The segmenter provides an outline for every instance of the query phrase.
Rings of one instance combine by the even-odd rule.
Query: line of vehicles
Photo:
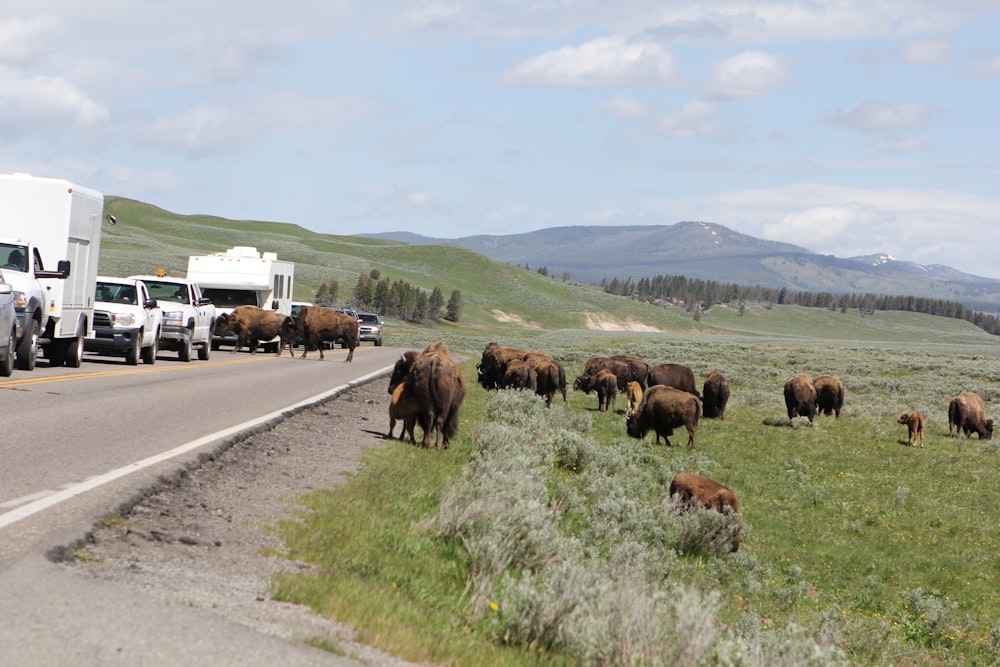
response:
[[[175,351],[181,361],[209,359],[211,351],[223,344],[236,344],[235,335],[215,329],[218,316],[246,304],[289,315],[293,314],[294,263],[277,259],[276,254],[238,245],[223,252],[190,257],[185,277],[166,276],[164,272],[123,277],[97,275],[102,231],[105,220],[102,194],[64,180],[36,177],[26,174],[0,174],[0,199],[4,207],[0,219],[0,376],[9,377],[15,369],[33,371],[40,353],[54,366],[79,367],[85,351],[108,355],[124,355],[127,364],[154,363],[161,349]],[[374,313],[354,314],[359,320],[362,340],[382,344],[382,320]],[[115,225],[113,215],[105,221]],[[263,341],[276,347],[277,341]]]

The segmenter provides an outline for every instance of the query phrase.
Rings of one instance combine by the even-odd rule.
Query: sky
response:
[[[0,172],[63,178],[106,194],[136,199],[174,212],[292,223],[320,233],[347,234],[406,231],[447,239],[479,234],[505,235],[567,225],[647,225],[699,220],[841,258],[878,253],[924,264],[944,264],[979,276],[1000,276],[1000,0],[582,0],[274,1],[182,0],[111,2],[104,0],[0,0]]]

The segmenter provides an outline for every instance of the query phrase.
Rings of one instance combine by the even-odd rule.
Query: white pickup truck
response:
[[[144,364],[152,364],[156,361],[163,324],[163,313],[156,299],[152,298],[145,283],[140,279],[97,276],[94,312],[94,337],[85,339],[85,350],[105,354],[124,354],[127,365],[137,365],[140,356]]]
[[[210,299],[204,297],[198,284],[185,278],[147,275],[135,275],[128,278],[142,281],[148,289],[150,296],[156,300],[163,311],[163,324],[159,341],[160,348],[177,351],[180,361],[191,361],[192,349],[197,348],[199,360],[208,360],[212,349],[212,338],[215,327],[216,310]]]

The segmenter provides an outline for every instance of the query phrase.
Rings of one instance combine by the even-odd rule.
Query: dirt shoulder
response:
[[[282,543],[269,534],[266,528],[298,508],[293,499],[306,492],[333,487],[360,468],[360,458],[365,448],[384,446],[388,423],[389,397],[385,378],[354,387],[321,405],[308,408],[207,458],[198,468],[181,472],[141,499],[130,510],[95,527],[91,541],[75,551],[83,556],[65,562],[64,568],[113,586],[125,586],[161,599],[210,610],[257,631],[293,640],[315,639],[336,647],[345,655],[369,665],[403,665],[410,664],[355,642],[351,629],[331,622],[302,607],[272,600],[269,593],[272,575],[309,566],[260,554],[263,550],[284,551]]]

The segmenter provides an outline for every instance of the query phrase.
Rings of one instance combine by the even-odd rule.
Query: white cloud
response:
[[[725,99],[751,99],[760,97],[779,87],[786,85],[791,81],[791,76],[786,65],[780,59],[761,51],[748,51],[732,57],[717,64],[713,69],[710,86],[711,92],[717,97]]]
[[[868,99],[853,111],[843,111],[839,108],[833,109],[826,114],[823,120],[828,124],[844,126],[866,133],[895,132],[920,128],[928,124],[937,112],[931,107],[924,104],[910,103],[894,104],[883,100]]]
[[[895,222],[895,216],[890,212],[882,211],[875,205],[851,202],[815,206],[790,213],[780,221],[764,224],[763,238],[783,241],[809,248],[828,247],[834,244],[843,252],[854,255],[880,250],[883,246],[882,232],[885,225]]]
[[[947,61],[954,53],[954,39],[946,35],[939,35],[910,39],[903,42],[899,48],[899,54],[902,60],[908,64],[915,65],[932,65]]]
[[[40,15],[24,19],[13,17],[0,21],[0,63],[11,65],[25,65],[37,60],[45,59],[52,54],[52,42],[58,31],[58,22],[52,16]]]
[[[547,52],[519,63],[503,76],[503,83],[513,86],[600,87],[660,86],[674,81],[676,66],[673,56],[664,48],[656,44],[645,42],[630,42],[619,37],[604,37],[587,42],[579,46],[567,46]]]
[[[9,138],[15,139],[44,130],[49,131],[53,128],[64,129],[67,124],[75,127],[90,126],[106,121],[110,115],[108,109],[94,100],[69,81],[61,77],[39,76],[22,77],[10,68],[0,66],[0,131],[17,133]]]
[[[735,136],[735,131],[718,125],[714,119],[718,112],[718,106],[702,101],[694,101],[685,104],[679,112],[661,115],[657,128],[662,135],[678,139],[693,140],[702,139],[712,141],[732,141]]]
[[[603,102],[597,106],[600,110],[611,114],[622,119],[634,121],[643,119],[647,117],[649,112],[645,105],[640,102],[627,92],[623,92],[610,99]]]

